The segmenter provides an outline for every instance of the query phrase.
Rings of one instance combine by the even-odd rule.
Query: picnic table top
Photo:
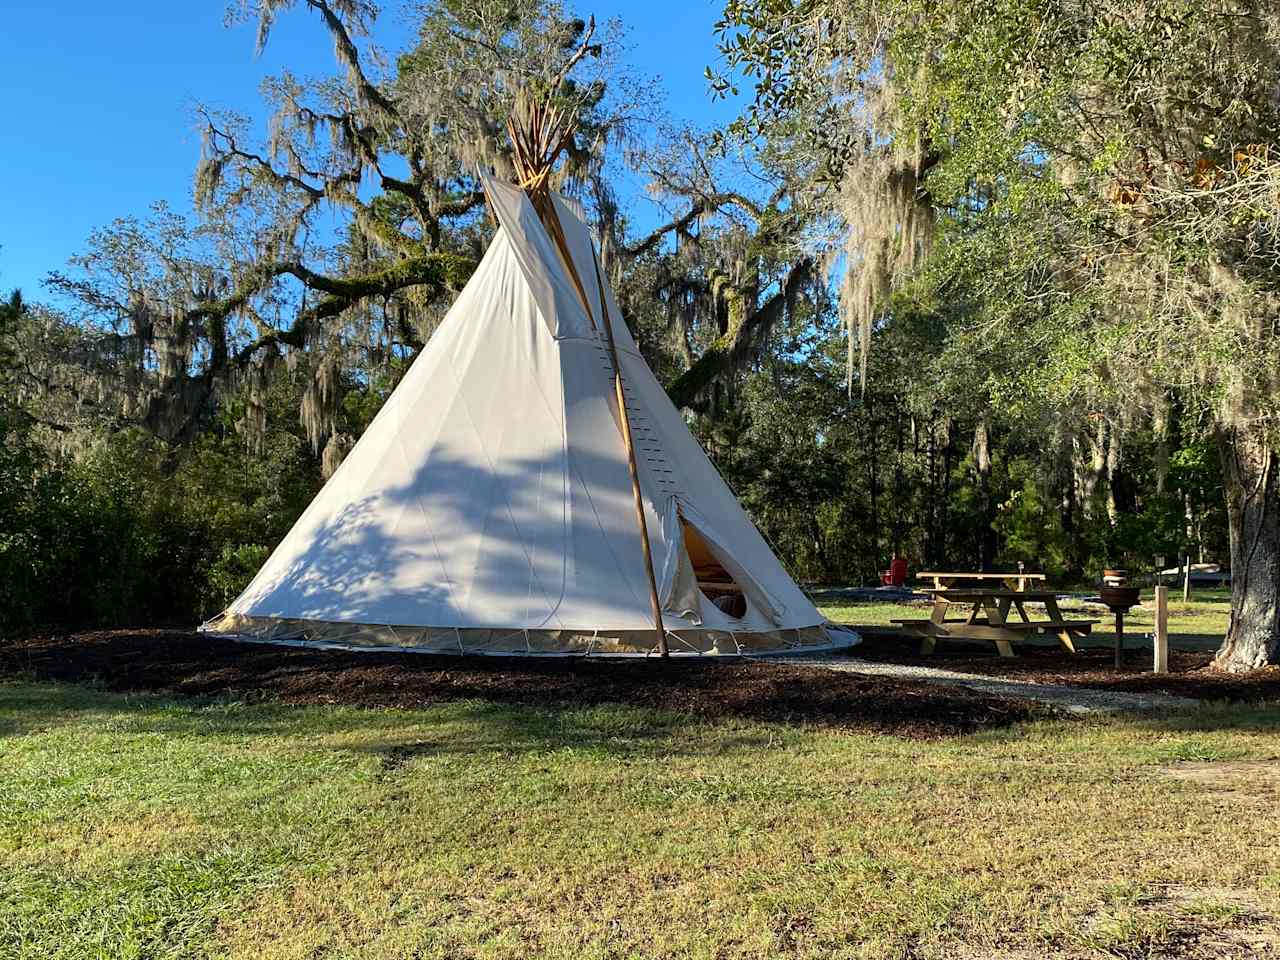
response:
[[[1029,579],[1042,580],[1046,579],[1046,574],[1030,572],[954,572],[935,571],[921,571],[916,574],[917,579],[934,578],[971,579],[997,579],[1001,580],[1012,579]]]

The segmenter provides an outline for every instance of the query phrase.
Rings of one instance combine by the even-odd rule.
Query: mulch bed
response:
[[[550,708],[615,703],[662,709],[707,719],[734,718],[793,723],[931,739],[1007,725],[1032,717],[1036,708],[1021,701],[993,697],[959,688],[865,676],[819,668],[732,659],[610,660],[599,658],[532,659],[441,656],[391,652],[355,652],[248,644],[172,630],[131,630],[44,636],[0,645],[0,675],[89,684],[112,690],[199,696],[267,698],[294,704],[344,704],[415,709],[435,703],[473,699]]]
[[[919,656],[919,640],[878,634],[864,636],[863,643],[849,651],[851,655],[863,659],[1009,677],[1029,681],[1138,693],[1163,693],[1206,700],[1246,702],[1280,700],[1280,667],[1269,667],[1242,674],[1230,674],[1210,669],[1213,654],[1201,651],[1170,651],[1170,673],[1159,676],[1151,672],[1151,649],[1128,650],[1124,669],[1117,671],[1114,666],[1114,651],[1110,646],[1083,646],[1074,656],[1057,647],[1024,645],[1016,647],[1018,657],[1001,658],[992,645],[960,641],[941,641],[934,655]]]

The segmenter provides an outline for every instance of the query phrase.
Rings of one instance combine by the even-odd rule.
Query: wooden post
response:
[[[1117,609],[1115,612],[1115,639],[1114,662],[1115,668],[1119,669],[1123,667],[1124,639],[1124,611]]]
[[[1155,589],[1155,627],[1153,639],[1153,671],[1159,674],[1168,673],[1169,669],[1168,659],[1169,655],[1168,638],[1168,587],[1158,585]]]
[[[1189,491],[1184,490],[1185,535],[1184,540],[1185,545],[1183,553],[1184,567],[1183,599],[1184,603],[1189,602],[1190,575],[1191,571],[1190,552],[1191,543],[1194,536],[1194,518]]]

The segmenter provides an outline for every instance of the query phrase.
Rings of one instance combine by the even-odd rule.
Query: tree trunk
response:
[[[904,468],[904,426],[900,408],[895,414],[896,440],[896,452],[893,475],[892,511],[890,525],[890,541],[889,548],[892,556],[897,556],[903,548],[905,521],[904,515],[907,502],[907,495]]]
[[[1055,428],[1055,445],[1057,464],[1055,470],[1055,483],[1060,491],[1059,503],[1066,548],[1066,576],[1070,579],[1084,579],[1084,551],[1082,543],[1082,536],[1078,519],[1075,456],[1076,443],[1074,439],[1067,439],[1060,422]]]
[[[939,532],[935,553],[929,560],[934,569],[942,568],[951,550],[948,533],[951,529],[949,507],[951,500],[951,493],[954,429],[950,419],[946,417],[943,421],[944,439],[943,455],[942,494],[939,501]]]
[[[937,515],[939,502],[936,448],[936,409],[927,428],[927,475],[928,481],[927,500],[925,506],[925,534],[923,556],[931,568],[936,569],[935,555],[938,530]]]
[[[807,257],[794,265],[779,290],[757,309],[754,293],[749,301],[746,292],[736,288],[726,289],[725,300],[726,311],[719,325],[722,332],[689,369],[667,387],[668,396],[677,408],[691,407],[699,393],[726,371],[731,370],[748,349],[755,333],[783,318],[788,304],[808,280],[813,264]]]
[[[990,422],[984,414],[976,424],[973,445],[975,466],[977,473],[981,520],[978,548],[979,570],[988,571],[992,569],[996,551],[995,514],[994,501],[991,485],[992,474]]]
[[[881,536],[879,506],[879,462],[877,446],[878,426],[872,410],[873,395],[869,394],[864,398],[864,413],[863,422],[867,425],[868,437],[865,447],[869,452],[867,459],[868,470],[869,514],[872,541],[871,560],[877,570],[883,559],[880,550]]]
[[[1236,673],[1280,661],[1280,476],[1280,456],[1261,439],[1244,429],[1220,429],[1217,439],[1222,466],[1229,524],[1232,585],[1231,623],[1215,660],[1216,667]]]

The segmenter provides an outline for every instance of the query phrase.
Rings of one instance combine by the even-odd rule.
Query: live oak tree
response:
[[[284,73],[263,85],[271,114],[265,126],[209,106],[197,110],[204,147],[194,183],[199,217],[193,222],[159,207],[149,219],[124,218],[95,233],[71,270],[51,275],[50,285],[74,306],[58,327],[70,336],[29,346],[28,383],[67,424],[86,417],[107,430],[135,424],[168,441],[189,441],[230,391],[247,401],[241,426],[250,437],[261,425],[265,386],[281,361],[311,377],[299,410],[308,434],[331,470],[351,440],[336,431],[344,375],[401,367],[422,346],[454,293],[467,281],[489,233],[478,171],[511,172],[504,125],[518,90],[532,89],[574,115],[578,131],[559,174],[574,183],[597,181],[606,146],[620,127],[626,101],[605,96],[614,37],[566,14],[554,2],[477,0],[424,4],[416,43],[387,66],[367,36],[376,8],[358,0],[262,0],[233,7],[229,18],[256,20],[260,47],[280,14],[293,6],[310,13],[332,42],[338,73],[315,80]]]
[[[672,218],[633,238],[605,178],[605,161],[631,144],[628,122],[652,109],[652,95],[617,69],[617,26],[600,29],[543,0],[443,0],[418,7],[418,35],[411,47],[390,60],[373,46],[369,31],[378,10],[361,0],[246,0],[229,10],[230,20],[255,22],[259,46],[267,43],[278,18],[290,9],[309,14],[333,44],[337,73],[312,80],[285,72],[263,84],[270,115],[266,124],[207,105],[197,109],[203,149],[194,184],[199,216],[193,221],[158,207],[148,219],[124,218],[94,233],[70,270],[51,275],[50,285],[75,306],[58,336],[29,350],[31,383],[64,426],[87,423],[110,431],[134,424],[170,442],[185,442],[197,434],[230,391],[245,403],[239,426],[251,440],[262,432],[266,386],[281,362],[310,378],[299,407],[306,431],[330,472],[351,444],[338,415],[347,383],[400,369],[423,345],[484,248],[490,232],[478,172],[511,175],[505,122],[520,90],[555,103],[573,117],[576,131],[557,174],[563,187],[585,198],[601,225],[605,259],[623,296],[641,312],[661,302],[677,352],[671,391],[678,404],[703,408],[760,349],[773,325],[815,275],[812,258],[787,246],[801,219],[785,188],[760,190],[761,197],[720,185],[724,175],[701,137],[671,137],[668,147],[634,152]]]
[[[732,405],[733,393],[743,372],[770,350],[778,327],[794,315],[799,301],[825,298],[824,274],[814,252],[799,241],[814,217],[804,202],[803,185],[763,154],[746,157],[728,157],[718,136],[682,131],[666,133],[652,149],[633,152],[632,162],[649,177],[649,194],[672,214],[670,220],[635,240],[619,240],[617,283],[633,321],[652,326],[647,341],[651,361],[667,382],[667,392],[676,405],[698,411],[723,411]]]
[[[802,148],[821,156],[832,182],[857,184],[849,210],[853,310],[866,325],[888,305],[884,293],[923,265],[941,293],[967,308],[952,327],[955,343],[1017,350],[1025,360],[985,379],[994,400],[1053,409],[1107,424],[1116,437],[1139,420],[1159,433],[1172,413],[1211,437],[1219,450],[1231,531],[1232,620],[1216,662],[1227,670],[1280,661],[1280,421],[1280,244],[1276,235],[1280,212],[1280,15],[1271,4],[1246,0],[1210,5],[1174,0],[1137,5],[1118,0],[1007,0],[981,5],[898,0],[773,2],[731,0],[722,34],[729,62],[754,76],[756,102],[741,126],[750,134],[789,124]]]

